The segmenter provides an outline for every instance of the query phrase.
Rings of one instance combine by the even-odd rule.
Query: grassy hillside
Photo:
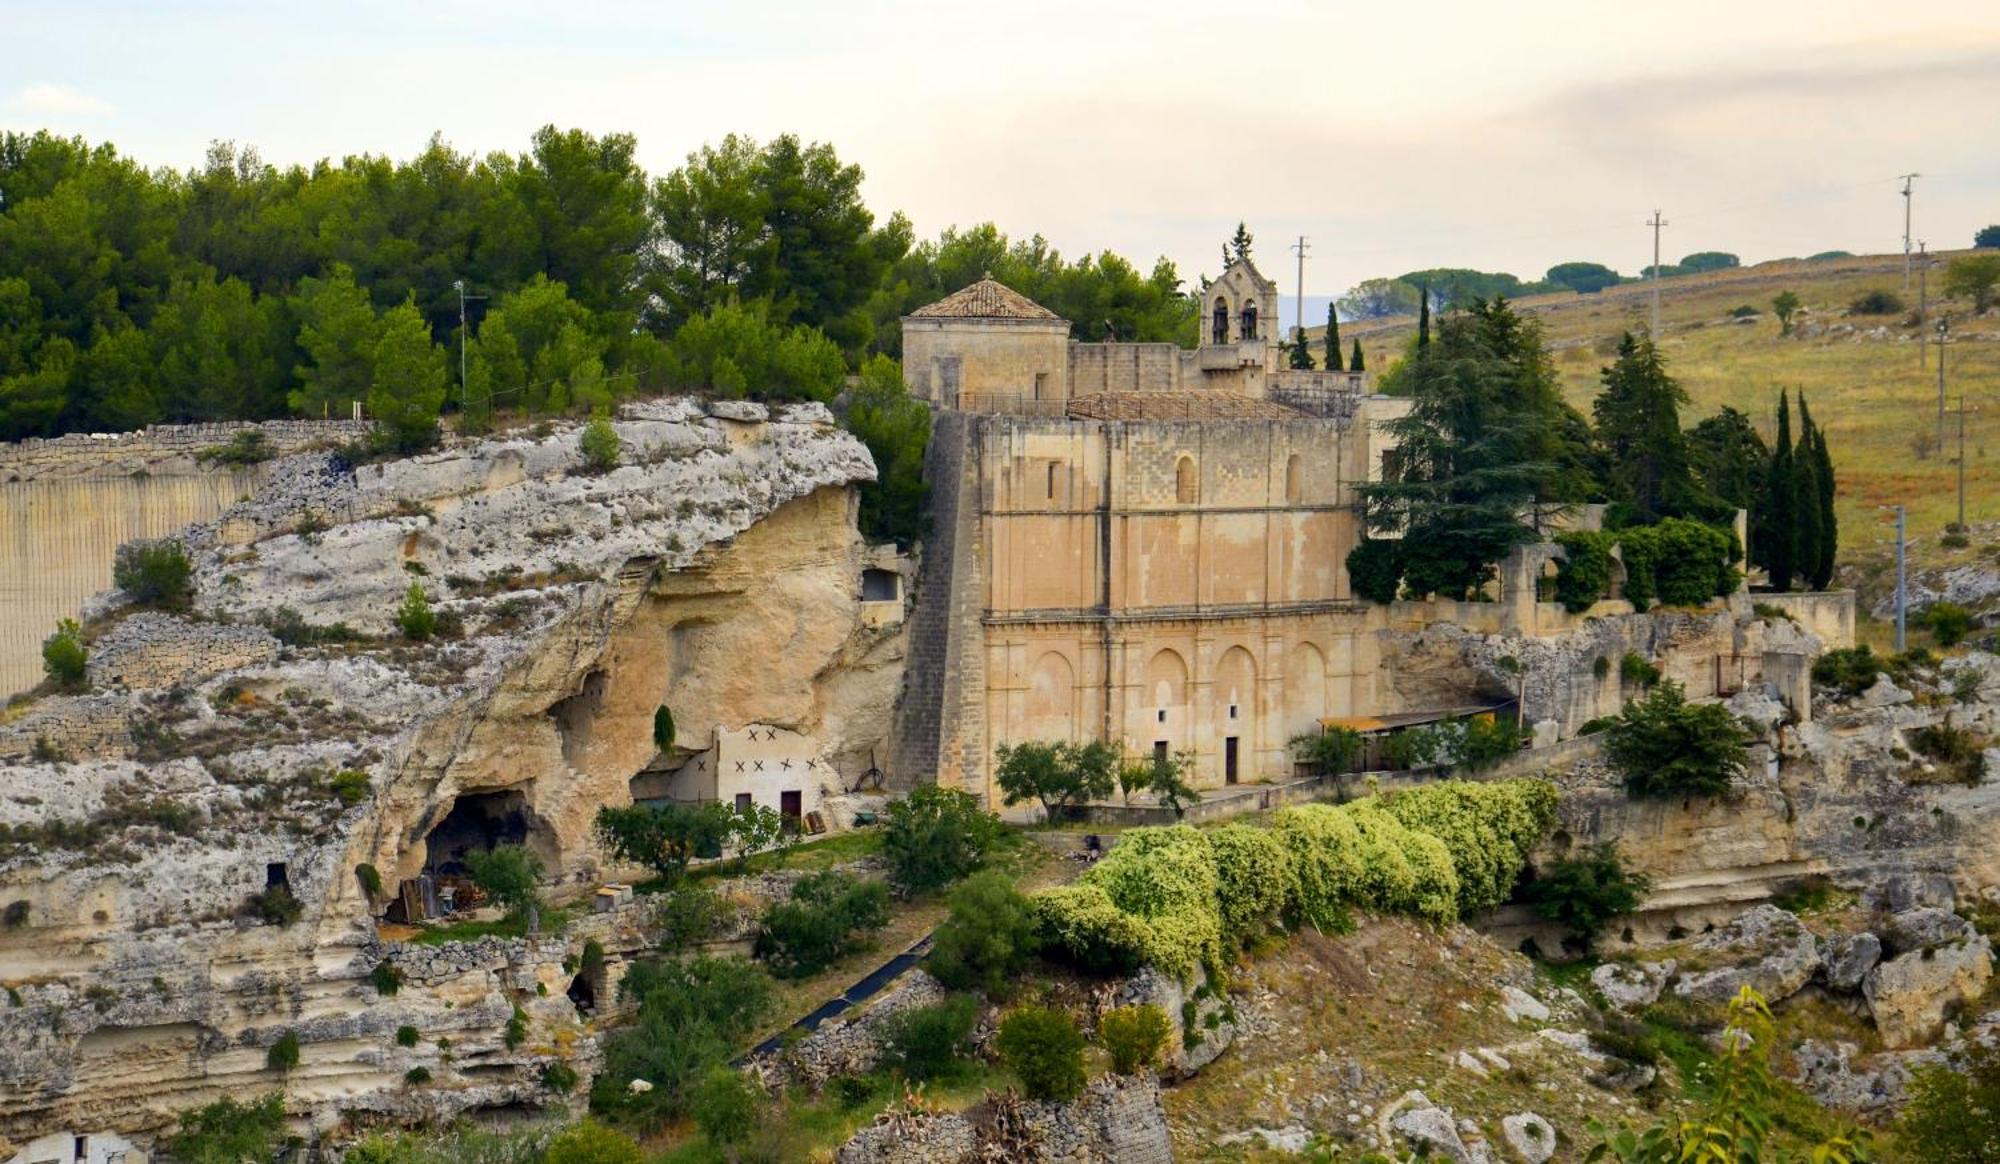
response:
[[[1838,473],[1842,556],[1865,555],[1893,540],[1893,520],[1877,507],[1907,504],[1910,535],[1930,543],[1956,515],[1956,418],[1947,417],[1945,452],[1918,452],[1918,439],[1936,432],[1937,352],[1920,368],[1916,328],[1908,324],[1918,302],[1914,275],[1905,312],[1884,316],[1850,316],[1846,308],[1859,294],[1878,289],[1903,294],[1902,256],[1897,254],[1815,262],[1787,261],[1662,281],[1662,349],[1692,401],[1687,426],[1727,403],[1752,414],[1769,440],[1780,386],[1804,392],[1828,437]],[[2000,434],[2000,309],[1974,319],[1968,301],[1937,301],[1946,256],[1936,256],[1930,279],[1933,327],[1939,310],[1949,311],[1954,340],[1947,354],[1947,389],[1954,409],[1959,395],[1985,411],[1970,418],[1966,434],[1968,522],[2000,520],[2000,464],[1987,453]],[[1543,324],[1572,402],[1587,412],[1621,331],[1647,324],[1652,288],[1635,283],[1591,296],[1568,294],[1532,297],[1519,305]],[[1344,342],[1360,337],[1370,369],[1386,369],[1402,354],[1415,322],[1403,317],[1342,325]],[[1787,288],[1804,301],[1796,336],[1781,339],[1770,300]],[[1746,323],[1731,319],[1731,310],[1746,304],[1760,313]]]

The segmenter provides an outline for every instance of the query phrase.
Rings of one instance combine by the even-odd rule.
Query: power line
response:
[[[1303,265],[1310,246],[1307,236],[1301,234],[1291,249],[1298,255],[1297,272],[1297,295],[1295,301],[1295,342],[1304,343],[1303,310]]]
[[[1661,304],[1660,295],[1661,263],[1660,230],[1668,224],[1663,218],[1660,210],[1656,208],[1651,219],[1647,224],[1653,229],[1653,264],[1651,273],[1652,289],[1652,305],[1651,338],[1657,343],[1661,334],[1660,316]]]
[[[1901,193],[1905,201],[1905,228],[1903,236],[1903,248],[1904,260],[1903,269],[1905,294],[1909,289],[1911,271],[1913,180],[1922,175],[1915,172],[1900,175],[1902,186]]]

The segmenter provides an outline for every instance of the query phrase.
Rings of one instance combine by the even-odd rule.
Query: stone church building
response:
[[[1380,422],[1402,413],[1406,402],[1371,394],[1364,373],[1297,371],[1281,367],[1275,285],[1244,259],[1204,291],[1200,345],[1074,342],[1068,321],[988,278],[904,318],[905,372],[911,391],[938,409],[929,462],[934,521],[923,570],[898,734],[900,776],[964,787],[999,803],[991,784],[995,751],[1004,742],[1110,740],[1137,756],[1192,752],[1198,787],[1289,777],[1288,739],[1329,717],[1374,714],[1383,708],[1372,632],[1382,617],[1350,592],[1344,558],[1362,534],[1355,486],[1378,474],[1388,443]]]

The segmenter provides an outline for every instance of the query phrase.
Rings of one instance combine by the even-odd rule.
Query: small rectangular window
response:
[[[735,807],[739,812],[747,810],[751,808],[753,803],[753,798],[751,793],[737,793],[734,798]]]
[[[1228,710],[1228,718],[1235,721],[1238,717],[1238,704],[1230,704]]]
[[[1057,469],[1057,464],[1051,460],[1047,467],[1046,492],[1047,497],[1052,500],[1055,496]]]
[[[1157,722],[1162,723],[1166,723],[1167,711],[1163,708],[1156,711]]]

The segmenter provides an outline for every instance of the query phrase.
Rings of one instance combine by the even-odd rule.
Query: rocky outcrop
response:
[[[1684,973],[1674,984],[1674,993],[1700,1002],[1726,1003],[1747,985],[1770,1003],[1779,1002],[1802,989],[1822,966],[1818,941],[1796,916],[1768,904],[1751,909],[1723,928],[1694,942],[1695,947],[1704,957],[1727,960],[1729,964],[1712,969]]]
[[[1157,1081],[1149,1075],[1133,1077],[1105,1076],[1091,1082],[1077,1099],[1064,1103],[1022,1100],[1009,1091],[963,1113],[936,1113],[898,1109],[885,1113],[842,1146],[836,1158],[842,1164],[961,1164],[998,1159],[1070,1164],[1170,1164],[1174,1157]]]
[[[1912,950],[1882,963],[1867,973],[1863,988],[1870,1012],[1885,1046],[1906,1049],[1932,1040],[1943,1030],[1946,1020],[1983,995],[1992,975],[1991,943],[1983,936],[1974,935],[1941,945]]]
[[[1185,984],[1148,966],[1118,986],[1116,1005],[1154,1005],[1169,1019],[1169,1032],[1162,1054],[1162,1070],[1171,1077],[1189,1077],[1221,1056],[1236,1041],[1239,1026],[1234,1008],[1226,994],[1210,986],[1205,969],[1197,972],[1194,982]]]
[[[271,461],[259,493],[182,536],[193,557],[196,597],[187,613],[131,612],[102,596],[89,693],[45,698],[0,727],[0,907],[0,978],[21,1000],[0,1010],[0,1138],[62,1122],[143,1133],[194,1103],[285,1087],[294,1116],[323,1123],[348,1110],[417,1115],[570,1101],[540,1081],[552,1056],[588,1075],[595,1046],[567,997],[583,940],[598,937],[612,964],[582,995],[607,998],[624,953],[646,946],[644,907],[584,918],[535,942],[425,948],[378,943],[375,925],[403,882],[483,833],[521,842],[542,858],[558,899],[612,874],[589,833],[594,812],[697,762],[724,732],[784,731],[816,794],[848,784],[882,751],[901,653],[896,626],[861,618],[858,580],[867,553],[853,527],[854,485],[874,474],[866,450],[814,406],[767,417],[762,406],[717,413],[671,399],[628,407],[614,425],[625,448],[619,468],[588,472],[574,426],[454,445],[417,458],[354,467],[323,451]],[[442,633],[421,643],[396,633],[393,616],[413,584],[427,595]],[[301,1065],[284,1078],[264,1068],[265,1049],[289,1030],[302,1040]],[[662,756],[651,723],[662,703],[675,713],[678,746]],[[384,994],[371,978],[384,963],[402,971],[402,989]],[[531,1032],[511,1049],[501,1036],[519,1006]],[[424,1059],[389,1037],[406,1024],[421,1032]],[[430,1070],[431,1084],[405,1085],[411,1066]]]
[[[1627,1011],[1639,1010],[1657,1001],[1665,987],[1677,971],[1677,962],[1670,959],[1663,962],[1630,964],[1611,962],[1603,963],[1592,970],[1591,981],[1608,1004],[1617,1009]]]

